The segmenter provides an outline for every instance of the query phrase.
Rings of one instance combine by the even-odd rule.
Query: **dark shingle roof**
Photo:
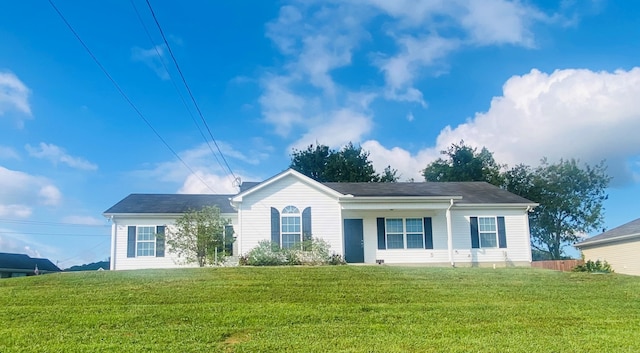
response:
[[[0,269],[6,269],[30,271],[34,271],[37,264],[39,271],[48,272],[57,272],[62,271],[49,260],[42,258],[32,258],[24,254],[4,253],[0,253]]]
[[[576,246],[587,245],[598,242],[609,241],[613,241],[617,238],[625,236],[636,235],[640,235],[640,218],[622,225],[600,234],[592,237],[582,242],[576,244]]]
[[[222,213],[236,213],[236,210],[231,207],[229,199],[232,195],[225,194],[221,195],[203,194],[131,194],[104,212],[106,214],[121,214],[132,213],[143,214],[147,213],[170,214],[180,214],[185,213],[191,210],[200,210],[206,206],[218,206]]]
[[[340,183],[331,182],[322,184],[343,194],[350,194],[355,196],[366,197],[441,197],[461,196],[463,199],[456,202],[461,203],[484,204],[490,203],[515,204],[532,204],[533,202],[524,198],[485,182],[417,182],[413,183],[409,182],[393,183]]]
[[[240,186],[240,192],[243,192],[260,184],[262,183],[260,182],[242,182],[242,183]]]

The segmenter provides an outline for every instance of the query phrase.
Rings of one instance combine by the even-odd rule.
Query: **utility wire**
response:
[[[211,138],[227,168],[234,179],[237,179],[236,175],[234,174],[222,152],[212,133],[210,128],[205,119],[198,105],[186,80],[175,57],[162,28],[159,22],[151,5],[149,0],[146,0],[147,5],[157,26],[165,44],[172,59],[180,76],[193,103],[199,115]]]
[[[31,235],[52,236],[69,236],[90,237],[102,237],[111,236],[111,234],[79,234],[57,233],[49,233],[27,232],[5,231],[0,231],[0,234],[14,234]]]
[[[96,224],[92,224],[86,225],[88,224],[72,223],[54,222],[38,221],[16,220],[8,219],[0,219],[0,223],[24,224],[29,225],[53,226],[79,227],[111,227],[107,224],[101,225]]]
[[[218,164],[224,169],[217,155],[214,151],[208,139],[205,135],[188,105],[184,97],[165,63],[162,56],[149,31],[146,25],[143,20],[141,15],[136,6],[134,0],[130,0],[130,4],[131,4],[136,14],[138,19],[144,30],[150,43],[154,49],[158,57],[163,68],[168,75],[172,83],[175,90],[183,104],[189,115],[199,131],[201,136],[204,140],[215,159]]]
[[[52,0],[47,0],[69,29],[98,66],[111,82],[122,96],[138,115],[154,133],[179,161],[208,188],[214,193],[217,192],[210,186],[196,173],[192,169],[175,151],[157,131],[142,113],[129,98],[103,66],[80,37],[78,34],[55,5]]]

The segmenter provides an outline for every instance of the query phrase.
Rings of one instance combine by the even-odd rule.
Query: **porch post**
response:
[[[452,231],[451,212],[451,208],[453,205],[453,199],[450,199],[450,204],[446,211],[447,236],[448,242],[447,241],[448,247],[448,254],[449,260],[452,266],[456,266],[455,265],[453,257],[453,246]]]

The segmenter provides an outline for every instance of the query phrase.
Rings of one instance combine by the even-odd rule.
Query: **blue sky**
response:
[[[337,148],[351,141],[365,147],[379,172],[388,164],[400,171],[403,179],[421,180],[420,171],[450,144],[462,140],[473,146],[486,146],[500,163],[536,165],[540,159],[577,158],[591,164],[606,159],[613,180],[606,206],[605,226],[609,229],[640,216],[636,206],[640,193],[640,68],[636,68],[640,54],[640,5],[631,2],[611,1],[402,0],[179,2],[150,1],[202,114],[234,174],[244,180],[259,181],[287,168],[291,150],[317,142]],[[59,0],[53,1],[92,52],[151,125],[197,176],[181,163],[127,103],[47,2],[0,2],[0,250],[46,257],[64,267],[108,258],[110,227],[100,213],[130,193],[233,193],[233,178],[218,155],[219,164],[201,134],[208,136],[172,62],[145,1],[76,2]]]

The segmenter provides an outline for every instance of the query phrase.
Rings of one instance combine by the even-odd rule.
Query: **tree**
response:
[[[446,150],[441,152],[442,155],[446,155],[446,159],[440,158],[428,165],[423,171],[423,175],[426,181],[445,181],[449,182],[464,181],[485,181],[495,185],[502,185],[503,182],[501,170],[504,166],[496,163],[491,152],[484,147],[477,153],[477,149],[466,145],[461,140],[460,144],[453,144]]]
[[[393,182],[398,180],[397,170],[387,167],[382,175],[378,175],[375,170],[372,163],[369,159],[369,153],[365,151],[359,146],[349,143],[339,151],[331,150],[327,145],[310,145],[304,150],[292,150],[290,169],[291,168],[320,182]]]
[[[212,206],[208,206],[199,211],[191,210],[176,220],[174,228],[168,233],[166,242],[169,246],[169,251],[176,254],[186,263],[197,263],[199,267],[215,264],[225,257],[225,245],[233,239],[225,234],[225,227],[230,224],[230,220],[222,218],[218,207]]]
[[[611,178],[606,174],[606,168],[603,161],[594,167],[585,164],[582,169],[576,159],[561,160],[553,165],[543,158],[540,166],[534,169],[524,165],[519,165],[506,172],[504,176],[506,189],[539,204],[530,215],[531,242],[534,252],[547,254],[550,259],[562,259],[564,245],[575,243],[578,239],[579,234],[586,233],[600,228],[603,222],[603,203],[607,198],[606,189]]]

